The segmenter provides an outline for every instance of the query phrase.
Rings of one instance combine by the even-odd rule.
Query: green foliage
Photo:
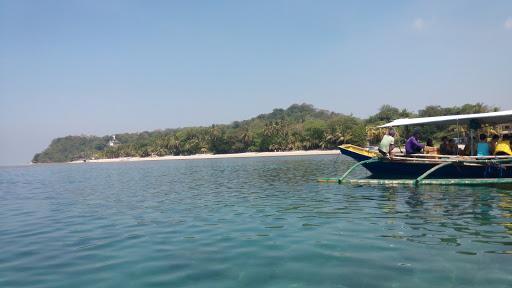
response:
[[[33,163],[64,162],[81,159],[131,157],[143,157],[173,155],[188,155],[210,153],[218,154],[227,153],[300,150],[317,149],[332,149],[341,144],[347,143],[363,146],[380,141],[382,130],[375,127],[398,118],[413,117],[422,117],[457,114],[486,112],[498,109],[478,103],[452,107],[428,106],[418,111],[417,115],[404,109],[400,109],[384,104],[377,113],[364,120],[355,117],[317,109],[308,104],[295,104],[286,109],[274,109],[271,113],[263,114],[245,121],[237,121],[227,125],[213,125],[209,127],[193,127],[152,131],[148,132],[116,134],[116,139],[122,144],[112,147],[107,145],[111,136],[98,137],[94,136],[70,136],[54,139],[46,150],[33,156]],[[423,127],[425,134],[434,135],[446,127]],[[408,131],[399,129],[400,135],[407,135]]]
[[[308,145],[307,149],[316,149],[327,146],[325,136],[325,131],[327,127],[325,121],[317,119],[311,119],[304,122],[304,135]]]
[[[381,106],[379,112],[374,115],[370,116],[367,121],[369,123],[378,124],[382,124],[390,122],[396,119],[403,118],[408,118],[413,116],[414,114],[404,109],[401,110],[388,104]]]
[[[481,113],[497,111],[500,110],[496,107],[493,107],[485,105],[482,103],[477,103],[475,104],[465,104],[462,106],[447,107],[435,106],[434,105],[430,106],[426,106],[425,108],[418,111],[418,117],[428,117],[448,115],[470,114],[477,113]]]
[[[53,140],[48,148],[41,153],[34,155],[32,162],[36,163],[61,162],[70,161],[90,157],[89,153],[105,149],[108,142],[109,137],[83,136],[66,136],[68,137],[58,138]]]

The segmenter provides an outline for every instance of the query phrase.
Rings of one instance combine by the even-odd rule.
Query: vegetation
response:
[[[192,127],[177,129],[158,130],[150,132],[115,134],[120,145],[109,146],[110,136],[70,136],[54,139],[46,150],[33,156],[33,163],[64,162],[81,159],[131,157],[142,157],[172,155],[188,155],[210,153],[218,154],[227,153],[301,150],[322,149],[332,149],[341,144],[348,143],[363,146],[378,143],[385,131],[376,127],[398,118],[435,116],[496,111],[497,108],[479,103],[453,107],[428,106],[416,113],[386,105],[382,106],[379,112],[365,120],[356,117],[318,109],[308,104],[295,104],[286,109],[274,109],[271,113],[263,114],[251,119],[224,125],[213,125],[209,127]],[[434,126],[432,127],[423,127],[425,134],[435,135],[451,127]],[[398,131],[406,135],[409,131]]]

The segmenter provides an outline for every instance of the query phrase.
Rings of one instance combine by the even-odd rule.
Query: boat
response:
[[[406,179],[416,179],[415,183],[426,178],[433,179],[466,179],[468,183],[478,183],[478,178],[484,182],[493,182],[488,179],[503,179],[507,182],[512,182],[512,156],[463,156],[428,154],[422,154],[406,155],[402,153],[396,153],[391,157],[383,157],[376,151],[349,144],[339,146],[340,153],[359,162],[340,178],[335,179],[344,181],[347,175],[357,166],[361,166],[367,169],[371,174],[370,178],[377,179]],[[432,117],[398,119],[378,127],[383,128],[414,125],[443,124],[457,124],[457,126],[467,124],[470,128],[470,139],[473,139],[474,130],[484,124],[497,124],[512,123],[512,110],[507,111]]]
[[[447,165],[440,167],[431,173],[430,177],[443,179],[452,178],[501,178],[512,177],[512,156],[488,156],[484,157],[464,156],[439,155],[425,154],[415,154],[414,156],[399,154],[397,152],[393,158],[381,157],[375,152],[368,149],[348,144],[338,146],[341,153],[359,162],[365,163],[360,164],[372,174],[371,178],[398,178],[413,179],[419,177],[428,171],[441,164],[447,163]],[[377,161],[363,162],[372,159]]]

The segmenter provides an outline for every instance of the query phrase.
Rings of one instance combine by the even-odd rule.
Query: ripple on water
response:
[[[229,159],[74,165],[55,165],[0,169],[0,248],[0,287],[146,287],[151,286],[174,287],[443,287],[505,287],[512,282],[509,266],[512,243],[512,194],[509,190],[485,187],[399,187],[318,185],[315,178],[340,175],[353,162],[337,161],[333,156],[247,159]],[[355,176],[366,175],[362,168]]]

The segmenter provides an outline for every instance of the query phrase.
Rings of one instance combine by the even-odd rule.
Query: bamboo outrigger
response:
[[[416,154],[412,155],[396,154],[392,157],[381,157],[378,152],[352,145],[346,144],[339,147],[341,153],[354,159],[359,162],[354,165],[340,178],[320,178],[319,182],[358,184],[425,185],[473,185],[512,184],[512,155],[500,156],[461,156],[426,154]],[[486,113],[409,119],[399,119],[379,127],[405,126],[409,125],[434,123],[439,124],[468,124],[473,128],[470,132],[472,136],[474,127],[486,123],[493,124],[512,123],[512,110],[506,111]],[[372,178],[358,179],[348,179],[347,176],[360,165],[372,173]]]
[[[375,178],[353,179],[347,179],[347,176],[357,167],[366,164],[378,162],[380,158],[373,158],[371,159],[362,161],[355,164],[340,178],[322,178],[318,179],[319,182],[345,184],[368,185],[409,185],[413,186],[424,185],[482,185],[505,184],[512,184],[512,177],[496,178],[452,178],[426,179],[430,175],[441,168],[456,164],[465,163],[460,161],[451,161],[440,163],[436,165],[415,179],[383,179]],[[490,160],[470,160],[469,164],[488,164]],[[512,163],[512,158],[508,159],[504,159],[493,161],[492,164],[507,163]]]

